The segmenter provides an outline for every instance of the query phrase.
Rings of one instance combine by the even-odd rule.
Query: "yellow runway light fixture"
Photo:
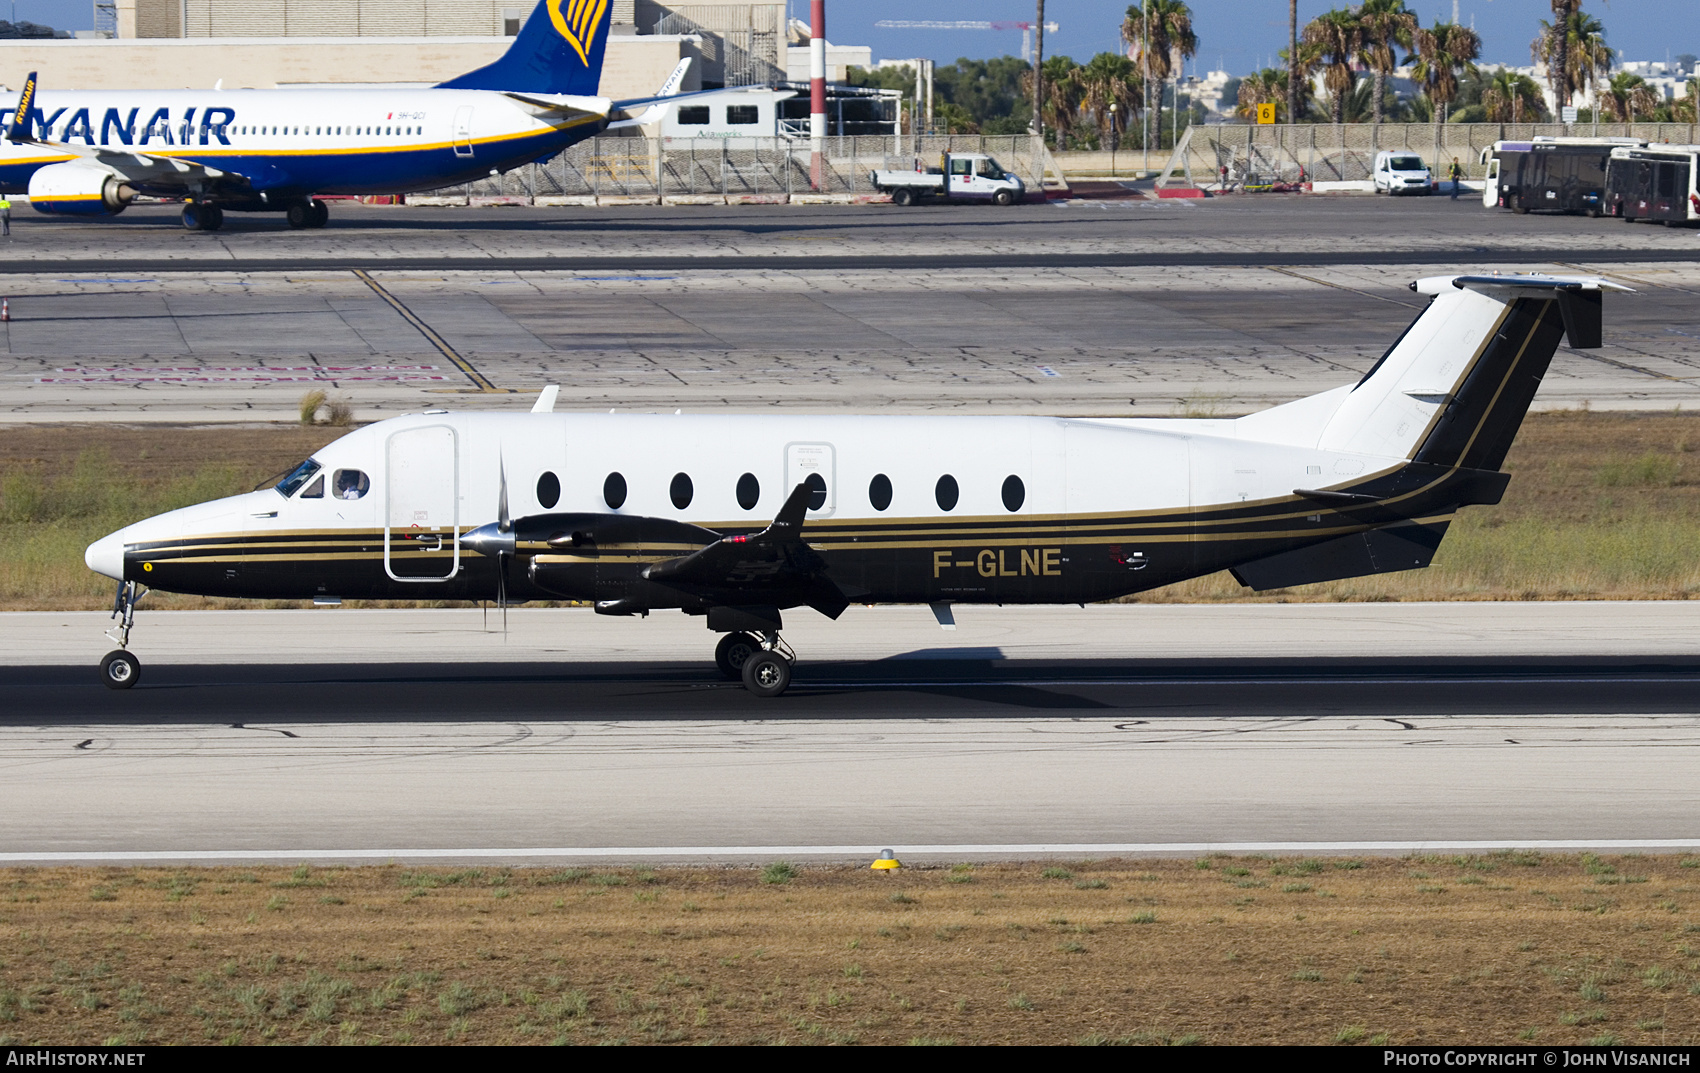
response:
[[[882,871],[896,870],[902,867],[901,862],[895,858],[893,851],[889,848],[881,851],[880,856],[870,866],[871,870]]]

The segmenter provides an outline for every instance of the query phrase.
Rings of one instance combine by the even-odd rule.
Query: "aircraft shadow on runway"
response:
[[[1476,714],[1685,714],[1700,710],[1700,656],[1352,659],[1204,659],[1080,660],[937,659],[922,657],[863,662],[802,661],[787,696],[760,701],[701,662],[464,663],[146,664],[140,686],[124,693],[103,689],[92,666],[0,667],[5,725],[30,726],[117,722],[175,723],[567,720],[1030,718],[1040,712],[1085,716],[1317,717]]]

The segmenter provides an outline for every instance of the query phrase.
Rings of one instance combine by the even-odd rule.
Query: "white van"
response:
[[[1376,156],[1373,173],[1374,188],[1377,193],[1399,194],[1404,193],[1418,193],[1426,195],[1431,192],[1433,181],[1431,173],[1419,156],[1408,151],[1381,151]]]

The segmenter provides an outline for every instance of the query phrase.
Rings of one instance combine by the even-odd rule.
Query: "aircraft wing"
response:
[[[203,192],[209,188],[222,186],[244,188],[252,186],[249,176],[167,156],[151,154],[139,150],[75,144],[35,137],[29,120],[37,85],[37,75],[33,71],[26,79],[11,126],[6,131],[7,140],[16,144],[33,145],[80,158],[91,166],[117,175],[139,191],[168,196]]]
[[[644,572],[644,578],[661,584],[741,597],[788,593],[834,619],[849,603],[842,591],[825,574],[825,562],[800,536],[813,488],[801,483],[790,494],[771,525],[757,534],[726,536],[692,554],[652,564]]]

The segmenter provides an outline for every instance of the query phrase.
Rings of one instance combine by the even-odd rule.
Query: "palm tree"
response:
[[[1459,71],[1476,72],[1474,61],[1480,54],[1481,40],[1472,29],[1455,24],[1437,22],[1430,30],[1419,29],[1414,36],[1416,55],[1412,70],[1413,77],[1422,84],[1437,110],[1436,120],[1444,123],[1447,107],[1457,94]]]
[[[1501,68],[1491,76],[1481,95],[1481,102],[1488,122],[1505,123],[1539,122],[1543,120],[1544,107],[1539,86],[1533,79],[1506,68]]]
[[[1293,122],[1287,114],[1288,100],[1288,72],[1281,68],[1267,68],[1242,78],[1239,88],[1235,115],[1247,119],[1255,117],[1258,104],[1272,103],[1276,105],[1278,121]]]
[[[1041,61],[1044,95],[1042,117],[1044,127],[1055,134],[1057,151],[1062,151],[1066,132],[1072,127],[1079,107],[1080,87],[1078,76],[1081,66],[1067,56],[1050,56]],[[1020,75],[1021,89],[1026,96],[1032,97],[1034,71],[1030,67]]]
[[[1568,44],[1567,35],[1558,29],[1568,25],[1572,17],[1580,12],[1581,0],[1551,0],[1551,9],[1555,17],[1551,24],[1542,21],[1542,32],[1531,46],[1536,55],[1536,62],[1542,62],[1549,57],[1551,62],[1547,63],[1549,83],[1554,91],[1555,106],[1562,108],[1569,103],[1574,85],[1569,79]],[[1543,38],[1547,46],[1542,48]]]
[[[1700,104],[1700,79],[1690,79],[1686,85],[1686,96],[1674,99],[1671,103],[1672,121],[1694,123],[1700,120],[1697,116],[1697,104]]]
[[[1105,52],[1097,55],[1085,65],[1074,72],[1075,84],[1080,88],[1078,110],[1092,119],[1102,141],[1106,140],[1106,127],[1122,131],[1143,102],[1143,88],[1138,71],[1133,62],[1119,53]]]
[[[1397,65],[1395,45],[1411,50],[1418,25],[1416,15],[1406,7],[1403,0],[1365,0],[1357,11],[1363,39],[1360,61],[1374,72],[1374,96],[1373,123],[1380,124],[1383,120],[1383,104],[1386,93],[1386,80]]]
[[[1543,20],[1541,34],[1530,44],[1533,60],[1547,65],[1549,82],[1553,86],[1556,104],[1561,108],[1570,101],[1575,91],[1592,86],[1609,72],[1613,54],[1605,42],[1605,32],[1599,20],[1580,11],[1578,7],[1550,25]]]
[[[1144,0],[1143,6],[1136,4],[1128,7],[1121,32],[1123,39],[1132,44],[1142,77],[1153,79],[1159,84],[1154,104],[1161,113],[1162,83],[1172,77],[1176,82],[1175,104],[1178,109],[1178,80],[1186,59],[1196,55],[1198,41],[1192,26],[1192,13],[1189,6],[1181,0]],[[1161,117],[1146,107],[1147,125],[1154,131],[1154,122]]]
[[[1638,116],[1650,116],[1659,106],[1660,98],[1651,86],[1640,76],[1627,73],[1620,73],[1611,79],[1609,86],[1598,96],[1601,108],[1619,122],[1635,122]]]
[[[1338,125],[1345,121],[1344,112],[1345,100],[1354,87],[1357,78],[1351,64],[1359,52],[1363,41],[1363,28],[1356,13],[1348,9],[1334,9],[1311,21],[1304,29],[1303,38],[1306,43],[1318,46],[1328,59],[1323,82],[1331,97],[1333,122]]]

